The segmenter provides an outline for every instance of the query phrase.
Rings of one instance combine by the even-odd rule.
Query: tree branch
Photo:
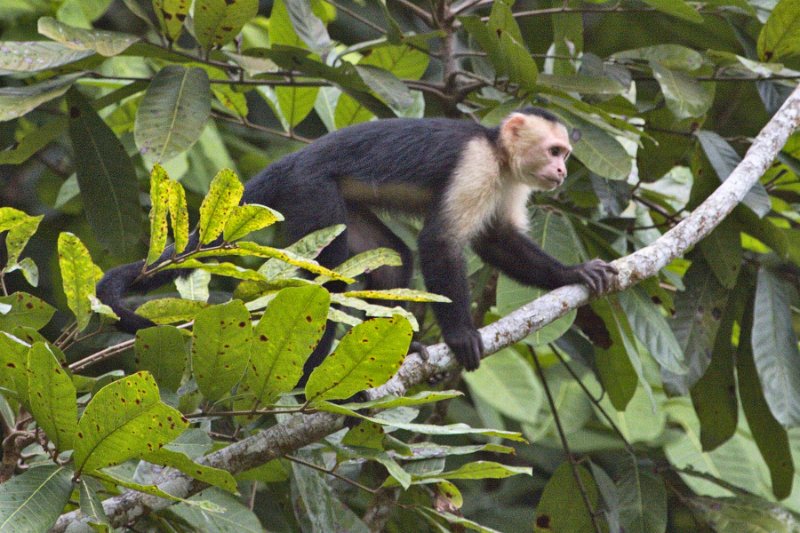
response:
[[[684,253],[718,225],[766,171],[791,134],[800,124],[800,87],[798,87],[757,136],[744,158],[725,182],[690,215],[652,244],[614,262],[620,274],[615,290],[622,290],[658,273],[668,262]],[[343,427],[342,417],[324,413],[292,416],[287,423],[274,426],[205,457],[202,463],[237,473],[259,465],[314,442]],[[588,301],[590,296],[586,287],[575,285],[557,289],[526,305],[498,321],[480,329],[487,355],[519,341],[531,333]],[[416,353],[409,356],[395,376],[380,388],[366,391],[369,399],[391,394],[402,395],[412,386],[422,383],[429,377],[445,369],[457,367],[455,360],[443,343],[428,348],[428,360],[422,360]],[[172,502],[134,491],[127,491],[121,495],[104,501],[104,508],[114,526],[119,527],[147,513],[168,507]],[[205,485],[176,471],[167,470],[158,483],[159,487],[176,496],[187,497],[201,490]],[[74,522],[88,524],[89,518],[77,510],[60,516],[52,531],[63,532]]]

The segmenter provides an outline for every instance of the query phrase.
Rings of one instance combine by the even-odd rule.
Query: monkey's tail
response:
[[[110,307],[120,318],[117,327],[122,330],[133,334],[138,330],[156,325],[153,322],[137,314],[132,310],[124,305],[123,298],[134,285],[144,266],[144,261],[138,261],[110,269],[96,285],[96,295],[102,302]]]

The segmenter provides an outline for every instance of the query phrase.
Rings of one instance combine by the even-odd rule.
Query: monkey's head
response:
[[[567,129],[555,116],[541,109],[535,108],[527,108],[521,111],[510,114],[500,126],[500,143],[504,150],[509,169],[514,179],[526,184],[536,190],[553,190],[562,184],[567,175],[566,162],[572,150]]]

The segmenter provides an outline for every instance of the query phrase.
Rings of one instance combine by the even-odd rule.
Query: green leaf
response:
[[[161,389],[176,391],[180,385],[188,360],[187,340],[186,335],[176,328],[167,326],[160,326],[142,329],[136,332],[135,344],[136,366],[137,371],[147,371],[151,373]]]
[[[695,133],[699,140],[705,154],[715,171],[721,182],[725,182],[741,161],[741,158],[729,143],[718,134],[712,131],[702,130]],[[770,198],[764,186],[757,182],[745,196],[742,202],[761,218],[768,214],[772,208]]]
[[[762,28],[758,38],[757,49],[759,58],[764,61],[774,61],[780,58],[800,53],[800,12],[796,0],[781,0],[772,11],[766,23]]]
[[[592,521],[584,499],[584,494],[593,510],[597,507],[599,496],[597,486],[588,471],[581,465],[572,466],[566,461],[559,465],[545,486],[540,500],[536,508],[533,531],[537,533],[593,531]],[[573,474],[573,468],[575,468],[581,481],[581,486],[577,483]]]
[[[48,531],[58,518],[68,501],[73,488],[72,483],[73,472],[66,468],[53,465],[34,467],[0,484],[0,531],[11,533],[29,533],[35,531]]]
[[[61,363],[44,343],[36,342],[30,349],[27,359],[29,407],[32,415],[38,426],[43,430],[58,452],[72,449],[77,427],[77,413],[76,390],[68,372],[61,367]]]
[[[0,312],[0,330],[7,331],[11,331],[15,328],[21,326],[29,327],[38,330],[47,325],[55,313],[56,309],[37,297],[23,292],[17,292],[8,296],[0,297],[0,306],[6,304],[11,308],[4,312]]]
[[[88,251],[81,241],[74,234],[63,232],[59,235],[58,244],[58,253],[62,282],[68,305],[75,315],[78,323],[78,328],[81,332],[88,324],[91,317],[91,303],[89,297],[95,295],[95,286],[102,276],[102,271],[94,264]]]
[[[650,65],[656,80],[659,84],[669,109],[677,119],[684,119],[702,117],[710,108],[713,103],[713,91],[706,88],[699,82],[683,72],[669,69],[655,61],[651,61]]]
[[[336,107],[334,118],[336,128],[340,129],[360,123],[369,121],[374,118],[374,114],[365,106],[361,104],[358,100],[347,94],[342,94],[339,98]]]
[[[12,120],[21,117],[42,104],[51,101],[64,95],[77,79],[81,77],[82,73],[77,73],[58,77],[54,77],[39,83],[23,86],[4,87],[0,88],[0,122]]]
[[[739,230],[731,219],[726,218],[708,235],[698,244],[700,250],[705,260],[722,286],[731,290],[735,285],[742,265],[743,255]]]
[[[22,251],[27,244],[29,240],[36,232],[44,215],[36,216],[28,216],[23,213],[24,216],[18,219],[14,215],[12,218],[16,219],[13,225],[4,227],[1,221],[0,226],[9,231],[5,237],[7,265],[15,265],[18,261]],[[0,208],[0,210],[7,210],[13,208]],[[0,218],[2,218],[2,213],[0,213]]]
[[[155,13],[162,32],[170,42],[176,41],[182,32],[184,27],[184,23],[188,15],[191,2],[190,0],[152,0],[153,9]]]
[[[88,473],[135,458],[139,458],[160,448],[177,437],[189,424],[178,411],[161,402],[157,386],[151,374],[140,372],[104,386],[93,396],[78,423],[78,431],[73,458],[79,471]]]
[[[228,471],[197,463],[183,453],[164,447],[143,456],[144,460],[161,466],[174,468],[201,482],[218,487],[222,488],[231,493],[237,493],[237,488],[236,481]]]
[[[170,180],[166,172],[162,166],[158,164],[154,166],[150,176],[150,186],[151,208],[149,213],[150,229],[150,242],[146,264],[150,265],[160,258],[165,248],[167,240],[168,232],[167,215],[169,210],[170,190],[171,189]]]
[[[754,440],[770,471],[773,493],[777,499],[784,499],[791,494],[795,470],[787,431],[774,416],[766,397],[759,375],[754,358],[754,345],[757,337],[762,337],[757,332],[758,312],[762,311],[758,306],[752,310],[746,310],[742,321],[739,346],[736,355],[737,374],[742,407]],[[758,285],[762,285],[760,273]]]
[[[216,401],[226,396],[234,385],[240,381],[250,358],[253,331],[249,313],[241,301],[234,300],[224,304],[208,307],[197,314],[193,328],[194,336],[191,352],[193,374],[203,395],[210,401]]]
[[[282,215],[276,211],[266,206],[255,204],[249,204],[235,207],[225,223],[223,238],[226,242],[232,242],[240,239],[255,231],[262,229],[284,219]]]
[[[675,300],[675,312],[669,322],[684,356],[689,369],[683,374],[673,374],[665,370],[661,375],[667,390],[676,394],[685,395],[704,374],[710,362],[717,332],[727,301],[729,292],[719,283],[706,263],[699,256],[692,264],[684,276],[685,290],[677,294]]]
[[[238,251],[244,253],[241,255],[251,255],[256,257],[269,258],[275,258],[294,266],[299,267],[312,273],[328,277],[328,278],[343,281],[348,284],[356,281],[351,278],[340,274],[320,265],[315,261],[309,259],[305,259],[287,249],[283,250],[266,246],[259,245],[255,243],[245,241],[237,243]]]
[[[400,306],[396,306],[390,307],[386,305],[375,304],[359,298],[348,297],[341,293],[333,293],[331,296],[331,302],[340,306],[358,310],[363,312],[366,317],[391,317],[395,315],[399,315],[407,319],[411,326],[413,331],[419,331],[419,324],[413,313]],[[340,322],[353,326],[360,324],[363,320],[359,319],[347,314],[340,309],[334,307],[329,310],[328,320]],[[364,294],[370,293],[373,291],[364,291]]]
[[[398,252],[390,248],[380,247],[382,248],[374,248],[358,254],[349,258],[335,269],[339,274],[349,277],[354,278],[366,272],[374,270],[383,266],[402,266],[402,260]]]
[[[146,302],[136,309],[136,313],[158,324],[167,324],[181,322],[185,322],[193,319],[199,312],[208,306],[205,302],[186,300],[178,298],[159,298],[161,299],[151,300]]]
[[[574,92],[585,94],[615,95],[624,94],[628,89],[618,81],[607,77],[590,76],[581,74],[569,75],[563,74],[559,75],[545,74],[540,74],[537,79],[539,84],[563,91]]]
[[[605,178],[613,180],[623,180],[628,178],[632,168],[632,159],[617,139],[604,130],[589,122],[572,115],[564,117],[569,126],[580,131],[581,135],[580,140],[574,143],[573,153],[577,159],[593,172]]]
[[[412,338],[412,330],[407,320],[399,317],[371,319],[353,328],[342,338],[335,351],[326,358],[310,375],[305,391],[306,397],[311,404],[324,400],[345,399],[360,391],[378,386],[386,382],[397,371],[405,357]]]
[[[94,54],[92,50],[73,50],[58,43],[42,41],[20,41],[16,42],[6,41],[0,43],[0,75],[25,72],[38,72],[56,68],[79,61]]]
[[[691,389],[691,399],[700,424],[700,438],[703,451],[709,451],[718,447],[733,436],[738,427],[738,400],[736,394],[736,381],[734,375],[734,363],[735,355],[732,343],[733,324],[736,320],[740,320],[742,304],[738,303],[742,300],[740,295],[747,292],[742,288],[736,288],[729,298],[717,333],[712,352],[710,365],[702,377]]]
[[[224,262],[220,263],[203,262],[195,259],[188,259],[179,263],[175,263],[167,266],[164,270],[177,269],[199,269],[212,274],[243,280],[258,281],[266,281],[264,276],[256,271],[239,266],[233,263]]]
[[[285,125],[291,130],[305,119],[313,109],[319,91],[319,87],[311,87],[294,86],[290,87],[276,87],[275,92],[282,117],[286,123]]]
[[[91,475],[108,484],[114,486],[119,486],[175,502],[186,501],[181,498],[174,496],[163,490],[158,485],[152,484],[145,484],[139,483],[128,477],[122,477],[118,474],[124,473],[117,470],[113,471],[107,470],[95,470]]]
[[[667,526],[667,495],[664,480],[655,473],[654,465],[645,463],[641,464],[634,458],[622,463],[621,474],[616,484],[618,489],[620,522],[624,531],[632,533],[665,533]]]
[[[194,7],[194,34],[199,44],[206,50],[224,45],[233,40],[239,33],[247,22],[256,16],[258,11],[258,0],[195,0]]]
[[[9,391],[15,393],[17,399],[23,404],[27,403],[28,399],[27,356],[29,350],[29,346],[25,344],[18,338],[14,337],[10,334],[0,330],[0,368],[2,368],[2,372],[0,372],[0,386]]]
[[[428,67],[430,59],[429,55],[421,51],[406,45],[387,45],[374,48],[359,62],[358,66],[374,66],[388,71],[398,78],[405,80],[418,80],[423,76]]]
[[[174,247],[176,252],[180,253],[184,251],[188,243],[189,237],[189,221],[185,190],[179,182],[175,181],[169,181],[169,197],[168,204],[174,240]]]
[[[476,480],[485,479],[502,479],[521,474],[532,476],[532,468],[528,467],[518,467],[506,465],[491,461],[475,461],[466,464],[453,471],[447,471],[436,474],[419,476],[421,480],[428,477],[440,479],[472,479]]]
[[[485,359],[476,371],[464,374],[464,378],[471,392],[500,413],[514,420],[533,425],[541,415],[540,411],[543,405],[544,396],[542,387],[529,364],[513,349],[504,349]]]
[[[190,531],[207,531],[223,533],[262,533],[264,529],[255,513],[242,503],[239,498],[221,490],[213,488],[209,488],[189,498],[187,502],[208,502],[220,508],[220,512],[209,512],[197,504],[179,503],[169,508],[168,512],[175,515],[188,525]]]
[[[341,224],[315,231],[303,237],[285,249],[286,252],[292,253],[299,258],[312,259],[318,256],[320,252],[329,245],[345,230],[346,226]],[[290,276],[295,270],[292,265],[278,259],[272,259],[265,262],[259,270],[269,279],[281,278]],[[343,273],[343,275],[353,278],[350,274]]]
[[[756,496],[746,495],[725,498],[697,497],[687,499],[687,504],[697,516],[710,524],[715,524],[719,531],[728,532],[734,532],[738,531],[747,532],[794,533],[800,526],[800,522],[793,514],[787,513],[785,505],[768,501]]]
[[[688,4],[683,0],[642,0],[647,4],[655,8],[660,11],[673,16],[690,22],[699,23],[703,23],[703,17],[699,14],[695,8]]]
[[[361,402],[343,403],[337,403],[337,412],[341,412],[341,408],[350,409],[354,412],[361,410],[366,410],[377,409],[386,410],[401,407],[408,407],[428,404],[451,399],[463,396],[462,392],[454,390],[446,391],[425,391],[412,395],[399,397],[390,395],[374,400]]]
[[[485,52],[490,62],[494,68],[498,76],[504,75],[507,70],[507,66],[501,54],[499,38],[496,32],[490,30],[490,28],[482,21],[480,16],[475,15],[459,17],[458,19],[469,33],[472,38],[474,38],[481,50]]]
[[[386,70],[368,65],[363,65],[359,64],[355,68],[366,84],[386,103],[396,109],[405,109],[411,106],[414,102],[413,98],[409,89],[401,80],[392,73]]]
[[[200,220],[198,225],[201,244],[207,244],[215,240],[223,231],[232,213],[238,205],[242,196],[244,188],[236,174],[231,169],[221,169],[212,181],[209,192],[203,201],[200,208]]]
[[[43,17],[38,20],[38,29],[39,33],[75,50],[90,50],[107,57],[115,56],[123,52],[133,44],[141,40],[140,36],[106,30],[86,29],[70,26],[51,17]]]
[[[80,479],[79,488],[79,504],[81,512],[89,517],[92,524],[102,524],[110,528],[111,525],[103,507],[101,499],[98,494],[104,488],[100,482],[90,476],[85,476]]]
[[[118,257],[129,259],[140,256],[135,249],[143,234],[136,171],[124,147],[113,132],[78,91],[70,91],[67,96],[69,111],[69,132],[75,155],[76,171],[85,213],[95,236],[102,245]]]
[[[169,65],[158,72],[151,82],[137,110],[134,128],[134,135],[137,147],[146,159],[155,162],[165,162],[189,149],[201,135],[210,115],[211,94],[209,78],[204,70],[199,68],[186,68],[176,65]]]
[[[318,54],[322,55],[327,52],[333,47],[333,43],[327,31],[323,22],[313,13],[310,0],[283,0],[293,28],[300,39],[313,51]],[[275,25],[275,21],[271,18],[270,23]],[[273,7],[272,17],[275,13],[274,8]]]
[[[419,290],[411,289],[398,288],[394,289],[373,290],[353,291],[349,291],[342,293],[343,296],[351,298],[357,298],[394,301],[429,302],[439,302],[448,303],[452,301],[447,297]]]
[[[595,359],[598,377],[612,404],[619,411],[623,411],[634,396],[642,370],[635,347],[629,325],[621,310],[617,313],[607,298],[591,301],[591,308],[602,320],[608,332],[610,340],[610,346],[595,346]]]
[[[507,65],[509,81],[519,84],[520,88],[532,93],[537,91],[538,66],[524,45],[521,39],[516,39],[509,33],[502,33],[500,36],[500,52]]]
[[[630,322],[636,336],[647,348],[662,368],[674,373],[679,374],[687,372],[683,352],[668,323],[657,306],[652,303],[645,292],[641,288],[635,287],[618,294],[618,297],[626,316]]]
[[[767,403],[778,422],[786,427],[793,427],[800,424],[800,352],[797,339],[792,323],[792,313],[790,308],[794,295],[794,291],[791,285],[781,277],[767,268],[761,268],[758,273],[758,278],[753,313],[752,346],[754,358]]]
[[[245,402],[254,408],[259,405],[273,402],[281,393],[291,391],[302,376],[304,363],[319,342],[325,330],[330,299],[328,292],[320,286],[311,286],[284,289],[277,294],[266,309],[255,329],[253,350],[258,356],[252,358],[238,392],[247,396]]]
[[[666,68],[691,72],[701,68],[704,62],[704,58],[702,54],[686,46],[675,44],[660,44],[614,53],[611,58],[618,60],[623,59],[628,59],[644,61],[654,61]]]
[[[29,132],[12,148],[0,151],[0,164],[19,165],[27,160],[61,135],[67,129],[68,119],[66,116],[60,116]],[[55,207],[59,207],[58,203]]]

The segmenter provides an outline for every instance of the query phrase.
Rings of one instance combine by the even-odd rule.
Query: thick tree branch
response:
[[[766,171],[791,134],[800,124],[800,88],[799,86],[758,135],[742,161],[726,181],[688,217],[652,244],[614,262],[620,273],[616,290],[623,290],[646,278],[653,276],[670,261],[686,252],[719,224]],[[293,417],[286,423],[275,426],[209,455],[202,462],[237,473],[256,466],[314,442],[343,427],[342,418],[324,413]],[[590,296],[586,288],[574,285],[555,290],[528,304],[498,321],[480,330],[488,354],[517,342],[570,310],[585,304]],[[423,382],[434,374],[457,365],[444,343],[428,348],[429,356],[426,362],[416,355],[408,357],[396,376],[383,386],[367,392],[371,399],[389,394],[402,395],[412,386]],[[136,492],[130,491],[104,502],[105,511],[115,526],[121,526],[146,513],[168,507],[172,502]],[[176,471],[166,471],[158,486],[176,496],[187,497],[203,488],[202,484]],[[62,515],[52,530],[61,533],[75,521],[88,522],[88,518],[77,511]]]

